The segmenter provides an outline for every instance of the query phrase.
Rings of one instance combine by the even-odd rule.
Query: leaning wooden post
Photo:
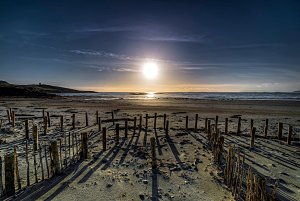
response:
[[[289,128],[287,140],[287,144],[290,145],[291,143],[291,139],[293,131],[293,127],[290,125],[289,124]]]
[[[85,115],[86,123],[86,127],[89,126],[88,117],[88,113],[86,111]]]
[[[155,113],[154,116],[154,129],[156,129],[157,117],[157,113]]]
[[[51,169],[54,175],[56,175],[60,174],[60,168],[59,153],[58,148],[57,141],[52,141],[50,147],[52,159],[51,157]]]
[[[37,151],[38,141],[39,137],[38,128],[35,124],[33,127],[33,132],[32,130],[33,134],[32,132],[33,136],[33,150],[36,151]]]
[[[265,120],[264,134],[265,138],[267,138],[268,130],[268,119]]]
[[[15,127],[15,111],[12,111],[11,117],[12,119],[12,127]]]
[[[75,129],[75,114],[72,114],[72,129]]]
[[[282,135],[283,123],[279,122],[278,125],[278,138],[279,140],[282,139]]]
[[[10,153],[10,154],[5,155],[4,161],[5,165],[5,191],[7,196],[11,196],[15,194],[15,157],[14,153]]]
[[[237,135],[240,135],[241,133],[241,117],[238,117],[238,122],[237,131]]]
[[[48,134],[47,133],[48,127],[47,119],[47,116],[45,116],[44,119],[43,130],[44,128],[44,135]]]
[[[25,138],[26,140],[29,139],[29,120],[27,120],[29,119],[25,120]]]
[[[226,136],[228,133],[228,118],[225,118],[225,132],[224,132]]]
[[[251,149],[254,148],[255,139],[255,135],[256,129],[255,127],[252,127],[251,133],[251,137],[250,146]]]
[[[195,119],[195,132],[197,132],[198,128],[197,129],[198,119],[198,114],[196,114]]]
[[[142,127],[142,114],[139,118],[139,131],[141,131]]]
[[[98,130],[100,133],[101,129],[101,117],[98,117]]]
[[[216,134],[218,130],[218,118],[220,117],[216,116],[215,119],[215,130]],[[217,139],[216,138],[216,140],[217,140]]]
[[[128,122],[129,121],[125,120],[125,138],[127,138],[128,134]]]
[[[116,129],[116,144],[119,144],[119,123],[117,123],[116,126],[115,131]]]
[[[61,132],[65,131],[64,130],[64,126],[63,123],[64,119],[63,121],[63,115],[61,115],[60,118],[60,124]]]
[[[99,114],[97,110],[96,113],[96,124],[100,123],[99,122],[99,118],[98,120],[99,116]]]
[[[156,158],[155,143],[155,138],[153,137],[152,136],[150,140],[151,144],[151,150],[152,164],[152,168],[156,168],[157,166]]]
[[[51,127],[51,121],[49,112],[47,112],[47,117],[48,123],[48,127]]]
[[[10,112],[11,111],[7,110],[7,116],[9,124],[11,123],[11,117]]]
[[[133,134],[135,134],[136,130],[136,122],[137,118],[135,116],[134,118],[134,127],[133,125],[134,129]]]
[[[146,117],[145,124],[145,129],[148,129],[148,114],[146,114],[146,115],[145,119]]]
[[[21,180],[19,170],[18,155],[17,151],[17,147],[15,146],[14,147],[15,164],[15,171],[16,179],[18,184],[18,188],[20,191],[21,187]]]
[[[164,114],[164,117],[163,128],[166,129],[166,114]]]
[[[168,120],[167,119],[166,124],[165,133],[167,137],[169,133],[169,121]]]
[[[103,151],[106,151],[106,127],[103,127],[102,130],[102,139],[103,147]]]
[[[189,120],[187,115],[186,118],[186,122],[185,129],[188,130],[188,124]]]
[[[81,134],[82,136],[82,140],[81,144],[82,142],[81,149],[81,159],[83,160],[88,158],[88,134],[89,133],[85,132]]]

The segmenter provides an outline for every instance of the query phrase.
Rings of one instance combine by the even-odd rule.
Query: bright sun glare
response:
[[[144,74],[146,78],[151,79],[153,79],[157,77],[158,71],[158,67],[156,63],[147,62],[149,63],[145,63],[143,67],[143,74]]]

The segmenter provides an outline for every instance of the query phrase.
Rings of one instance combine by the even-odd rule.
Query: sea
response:
[[[163,93],[149,92],[141,93],[119,92],[100,92],[98,93],[69,93],[57,94],[61,96],[81,97],[87,100],[105,100],[128,99],[192,99],[213,100],[281,100],[296,101],[300,101],[300,92],[169,92]]]

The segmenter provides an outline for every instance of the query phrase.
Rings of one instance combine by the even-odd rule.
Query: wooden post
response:
[[[195,119],[195,132],[197,132],[198,128],[197,129],[198,119],[198,114],[196,114]]]
[[[208,133],[208,118],[205,118],[205,132]]]
[[[112,120],[114,126],[115,123],[114,118],[114,111],[111,112],[112,116]]]
[[[238,122],[237,131],[237,135],[240,135],[241,133],[241,117],[238,117]]]
[[[38,181],[37,168],[36,155],[36,151],[33,151],[34,164],[34,168],[35,182],[36,184]]]
[[[63,121],[64,123],[63,116],[62,114],[60,117],[60,122],[61,132],[65,131],[64,130],[64,126]]]
[[[289,128],[287,140],[287,144],[290,145],[291,143],[291,139],[293,131],[293,127],[290,125],[289,124]]]
[[[0,119],[0,130],[2,127],[3,120],[1,119]]]
[[[21,182],[19,170],[18,155],[17,151],[17,147],[15,146],[14,147],[15,164],[15,171],[16,179],[18,184],[18,188],[20,191],[21,187]]]
[[[44,119],[45,115],[45,110],[43,108],[42,112],[42,116]]]
[[[252,131],[252,129],[254,125],[254,122],[252,118],[250,121],[250,134]]]
[[[157,113],[155,113],[154,116],[154,129],[156,129],[157,117]]]
[[[25,152],[25,156],[27,167],[27,185],[29,188],[30,184],[30,167],[28,155],[28,140],[26,140]]]
[[[12,127],[15,127],[15,111],[12,111],[11,117],[12,119]]]
[[[186,126],[185,127],[187,131],[188,129],[188,125],[189,119],[188,121],[188,116],[186,116]]]
[[[96,124],[100,123],[99,122],[99,114],[97,109],[96,114]]]
[[[88,117],[88,113],[86,111],[85,115],[86,123],[86,127],[89,126]]]
[[[167,137],[169,133],[169,121],[167,119],[166,124],[166,128],[165,131]]]
[[[127,138],[128,134],[128,122],[129,121],[125,120],[125,138]]]
[[[46,166],[48,179],[50,176],[49,166],[48,163],[47,150],[47,146],[48,145],[44,146],[44,151]]]
[[[148,114],[146,114],[145,127],[147,130],[148,128]]]
[[[2,158],[0,155],[0,197],[3,197],[3,193],[4,191],[3,186],[2,171],[3,167],[2,169]]]
[[[151,146],[151,150],[152,164],[152,168],[156,168],[157,166],[156,158],[155,143],[155,138],[153,137],[150,138]]]
[[[98,117],[98,129],[100,133],[101,130],[101,117]]]
[[[42,150],[40,144],[39,145],[39,151],[38,149],[39,154],[40,164],[42,177],[42,181],[44,181],[44,170],[43,165],[42,154]]]
[[[142,126],[142,116],[140,116],[139,123],[139,129],[141,132]]]
[[[51,127],[51,121],[49,112],[47,112],[47,117],[48,123],[48,127]]]
[[[134,118],[134,127],[133,125],[134,129],[133,134],[135,134],[136,130],[136,122],[137,118],[135,116]]]
[[[279,140],[282,139],[282,135],[283,123],[279,122],[278,125],[278,138]]]
[[[7,116],[9,124],[11,123],[11,117],[10,112],[11,111],[7,110]]]
[[[47,117],[46,115],[44,118],[44,128],[43,126],[44,131],[44,135],[48,134],[47,133],[48,127],[47,120],[48,122]]]
[[[215,119],[215,131],[217,134],[218,128],[218,116],[216,116]],[[217,142],[217,139],[216,140]]]
[[[25,120],[25,139],[28,140],[29,138],[29,120],[27,120],[29,119]]]
[[[115,131],[116,129],[116,144],[119,144],[119,123],[117,123],[116,126]]]
[[[38,140],[39,138],[38,127],[35,125],[34,124],[32,131],[33,129],[33,150],[36,151],[37,151]]]
[[[72,129],[75,129],[75,114],[72,114]]]
[[[88,158],[88,134],[89,133],[85,132],[81,134],[82,136],[82,140],[81,144],[82,142],[81,149],[82,147],[81,152],[81,159],[83,160]]]
[[[166,114],[164,114],[164,125],[163,123],[164,127],[162,128],[166,129]]]
[[[224,132],[226,136],[228,133],[228,118],[225,118],[225,132]]]
[[[268,119],[265,120],[264,134],[265,138],[267,138],[268,130]]]
[[[10,154],[5,155],[4,161],[5,165],[5,191],[7,196],[11,196],[15,194],[15,157],[14,153],[10,153]]]
[[[103,151],[106,151],[106,127],[103,127],[102,130],[102,137],[103,147]]]
[[[251,137],[250,146],[251,149],[254,148],[255,139],[255,135],[256,129],[255,127],[252,127],[251,133]]]
[[[51,159],[51,169],[53,174],[56,175],[60,174],[60,166],[59,157],[57,141],[52,141],[50,146],[50,150],[52,158]]]

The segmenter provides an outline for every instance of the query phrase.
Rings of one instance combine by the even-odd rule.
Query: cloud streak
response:
[[[182,35],[184,36],[159,36],[143,37],[142,39],[151,41],[164,42],[178,42],[195,43],[203,43],[207,37],[207,35],[192,35],[186,36]]]

